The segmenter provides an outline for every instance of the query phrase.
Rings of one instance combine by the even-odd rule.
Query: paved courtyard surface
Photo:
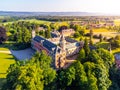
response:
[[[16,51],[12,50],[9,51],[11,51],[11,55],[12,54],[19,60],[23,60],[30,59],[33,55],[35,52],[33,49],[29,48],[28,49]]]

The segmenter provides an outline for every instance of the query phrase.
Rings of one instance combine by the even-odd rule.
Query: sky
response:
[[[116,14],[120,14],[120,0],[0,0],[0,11],[20,11],[37,12],[88,12],[107,13]]]

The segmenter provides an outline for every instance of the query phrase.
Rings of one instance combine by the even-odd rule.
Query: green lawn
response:
[[[0,48],[0,51],[8,51],[10,49],[6,48]]]
[[[10,54],[4,53],[0,53],[0,78],[6,78],[6,73],[8,69],[8,68],[10,65],[11,64],[15,63],[14,57]]]
[[[5,77],[6,79],[7,71],[10,65],[15,63],[15,61],[14,57],[10,54],[4,53],[0,53],[0,90],[1,90],[2,85],[3,85],[6,80]],[[0,50],[7,51],[10,49],[4,48],[0,48]]]

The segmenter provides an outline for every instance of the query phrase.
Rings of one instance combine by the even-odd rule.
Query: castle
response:
[[[47,54],[51,56],[54,61],[54,67],[57,69],[64,67],[66,63],[66,58],[74,55],[78,54],[78,53],[81,47],[82,49],[83,45],[83,42],[78,42],[67,37],[66,36],[65,38],[63,33],[61,33],[58,35],[56,35],[52,33],[51,34],[52,38],[48,39],[46,39],[41,36],[37,36],[35,35],[35,31],[32,32],[33,38],[31,42],[31,47],[37,51],[39,51],[39,52],[43,50],[46,51]]]

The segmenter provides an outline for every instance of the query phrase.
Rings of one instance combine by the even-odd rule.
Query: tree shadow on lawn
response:
[[[0,78],[0,90],[2,89],[2,87],[5,83],[6,82],[6,78]]]
[[[8,49],[12,48],[14,43],[10,42],[8,43],[4,43],[0,44],[0,47],[3,48],[10,48]]]
[[[14,58],[6,58],[4,59],[14,60]]]

